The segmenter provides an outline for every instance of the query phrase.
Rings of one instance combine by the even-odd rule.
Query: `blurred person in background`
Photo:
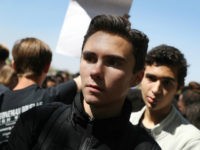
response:
[[[6,63],[6,61],[9,57],[9,49],[5,46],[2,44],[0,44],[0,71],[1,69]]]
[[[12,89],[17,85],[18,79],[17,74],[13,68],[9,65],[5,65],[1,68],[0,73],[0,84],[2,84],[9,88],[10,90],[14,90]]]
[[[200,129],[200,84],[198,82],[192,81],[186,86],[182,88],[178,98],[177,105],[178,108],[184,117],[187,119],[194,125],[199,129]]]
[[[5,46],[2,44],[0,44],[0,70],[6,65],[6,61],[9,57],[9,49]],[[3,93],[8,90],[10,89],[3,84],[4,82],[3,80],[1,84],[0,82],[0,97],[2,97],[2,93]],[[1,101],[0,99],[0,103],[1,105]]]
[[[42,84],[42,87],[45,88],[53,87],[57,85],[56,77],[53,75],[47,75]]]
[[[16,85],[12,91],[8,90],[3,93],[1,97],[0,114],[0,143],[6,142],[10,134],[11,130],[21,113],[22,113],[33,107],[45,104],[50,102],[57,101],[62,102],[67,104],[71,104],[76,93],[79,89],[79,83],[80,77],[75,78],[72,80],[65,82],[53,87],[47,88],[41,88],[42,84],[49,70],[52,58],[52,52],[50,48],[46,43],[39,39],[32,37],[26,37],[15,42],[12,51],[13,60],[12,65],[18,77],[18,81]],[[66,102],[66,97],[69,99]]]

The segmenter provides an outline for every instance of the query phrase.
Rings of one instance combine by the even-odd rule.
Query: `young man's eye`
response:
[[[147,74],[146,77],[149,81],[153,82],[157,80],[157,78],[155,76]]]
[[[83,53],[83,56],[82,56],[84,60],[90,63],[92,63],[96,62],[96,56],[92,53],[87,52]]]
[[[173,86],[173,83],[169,80],[163,80],[163,84],[165,87],[169,87]]]
[[[120,63],[122,62],[118,60],[113,58],[114,59],[108,59],[106,62],[106,64],[107,66],[116,67],[116,68],[121,66],[122,63]]]

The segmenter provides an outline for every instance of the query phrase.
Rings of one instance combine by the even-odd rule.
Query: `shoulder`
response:
[[[193,125],[189,123],[187,124],[182,124],[178,127],[177,127],[176,131],[177,135],[179,135],[180,138],[181,136],[181,134],[184,139],[198,139],[200,143],[200,130],[198,129]],[[190,132],[185,132],[188,131]]]
[[[64,104],[57,102],[52,102],[54,103],[50,103],[43,105],[35,107],[34,107],[31,109],[21,114],[21,119],[23,119],[27,120],[32,118],[32,120],[35,119],[39,121],[40,120],[44,120],[48,119],[51,114],[57,109],[62,106],[64,106]]]
[[[18,135],[16,134],[21,134],[21,130],[26,131],[22,136],[26,137],[32,136],[37,137],[36,133],[37,134],[39,134],[43,128],[46,123],[54,112],[59,108],[64,105],[64,104],[56,102],[54,103],[50,103],[48,104],[35,107],[32,108],[21,114],[16,123],[12,131],[13,132],[15,133],[14,137]]]
[[[177,128],[176,133],[177,136],[176,137],[177,141],[182,141],[180,142],[184,145],[184,149],[195,149],[193,150],[199,149],[200,145],[200,130],[196,128],[196,127],[191,124],[182,124],[181,126]]]
[[[21,114],[14,127],[12,130],[11,134],[9,137],[9,146],[14,147],[13,149],[29,149],[33,146],[32,145],[36,144],[39,136],[42,131],[43,131],[44,127],[53,113],[59,108],[66,105],[60,103],[52,103],[44,105],[35,107]],[[23,147],[24,148],[19,148],[19,147]]]
[[[152,149],[156,150],[160,150],[160,146],[158,144],[153,138],[153,137],[148,134],[146,130],[137,125],[131,125],[130,129],[132,130],[128,132],[132,133],[131,134],[129,134],[133,136],[129,138],[132,140],[132,143],[135,143],[136,147],[136,149],[147,149],[152,150]]]
[[[46,123],[53,113],[60,107],[64,105],[64,104],[56,102],[55,103],[51,103],[35,107],[32,108],[25,112],[21,114],[15,125],[16,126],[20,128],[26,128],[26,130],[31,130],[31,132],[40,132],[42,128]]]
[[[200,146],[200,130],[190,123],[184,118],[180,115],[180,114],[176,109],[175,114],[174,118],[176,119],[172,120],[171,122],[171,127],[174,131],[173,133],[174,137],[177,141],[181,141],[182,144],[184,144],[184,146],[189,147],[187,146],[192,146],[191,149],[193,149],[192,147]],[[172,122],[172,121],[173,121],[173,125]]]
[[[3,94],[4,94],[8,91],[12,91],[10,89],[5,86],[1,84],[0,85],[0,95],[2,98]]]
[[[10,89],[8,88],[2,84],[0,84],[0,93],[2,93],[8,90]]]

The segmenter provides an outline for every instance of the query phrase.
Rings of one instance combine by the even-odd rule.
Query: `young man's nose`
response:
[[[101,61],[97,61],[95,64],[94,63],[92,67],[91,74],[93,76],[102,76],[104,72],[104,67],[102,62]]]
[[[162,85],[160,81],[156,81],[153,86],[152,91],[154,94],[160,94],[161,92]]]

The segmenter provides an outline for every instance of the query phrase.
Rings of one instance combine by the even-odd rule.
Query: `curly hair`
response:
[[[184,86],[185,78],[187,74],[187,69],[188,65],[186,60],[184,56],[179,49],[175,48],[175,47],[163,44],[156,47],[155,47],[148,52],[145,62],[146,65],[154,65],[152,64],[161,65],[165,65],[176,68],[177,70],[177,75],[179,88],[183,86]]]

